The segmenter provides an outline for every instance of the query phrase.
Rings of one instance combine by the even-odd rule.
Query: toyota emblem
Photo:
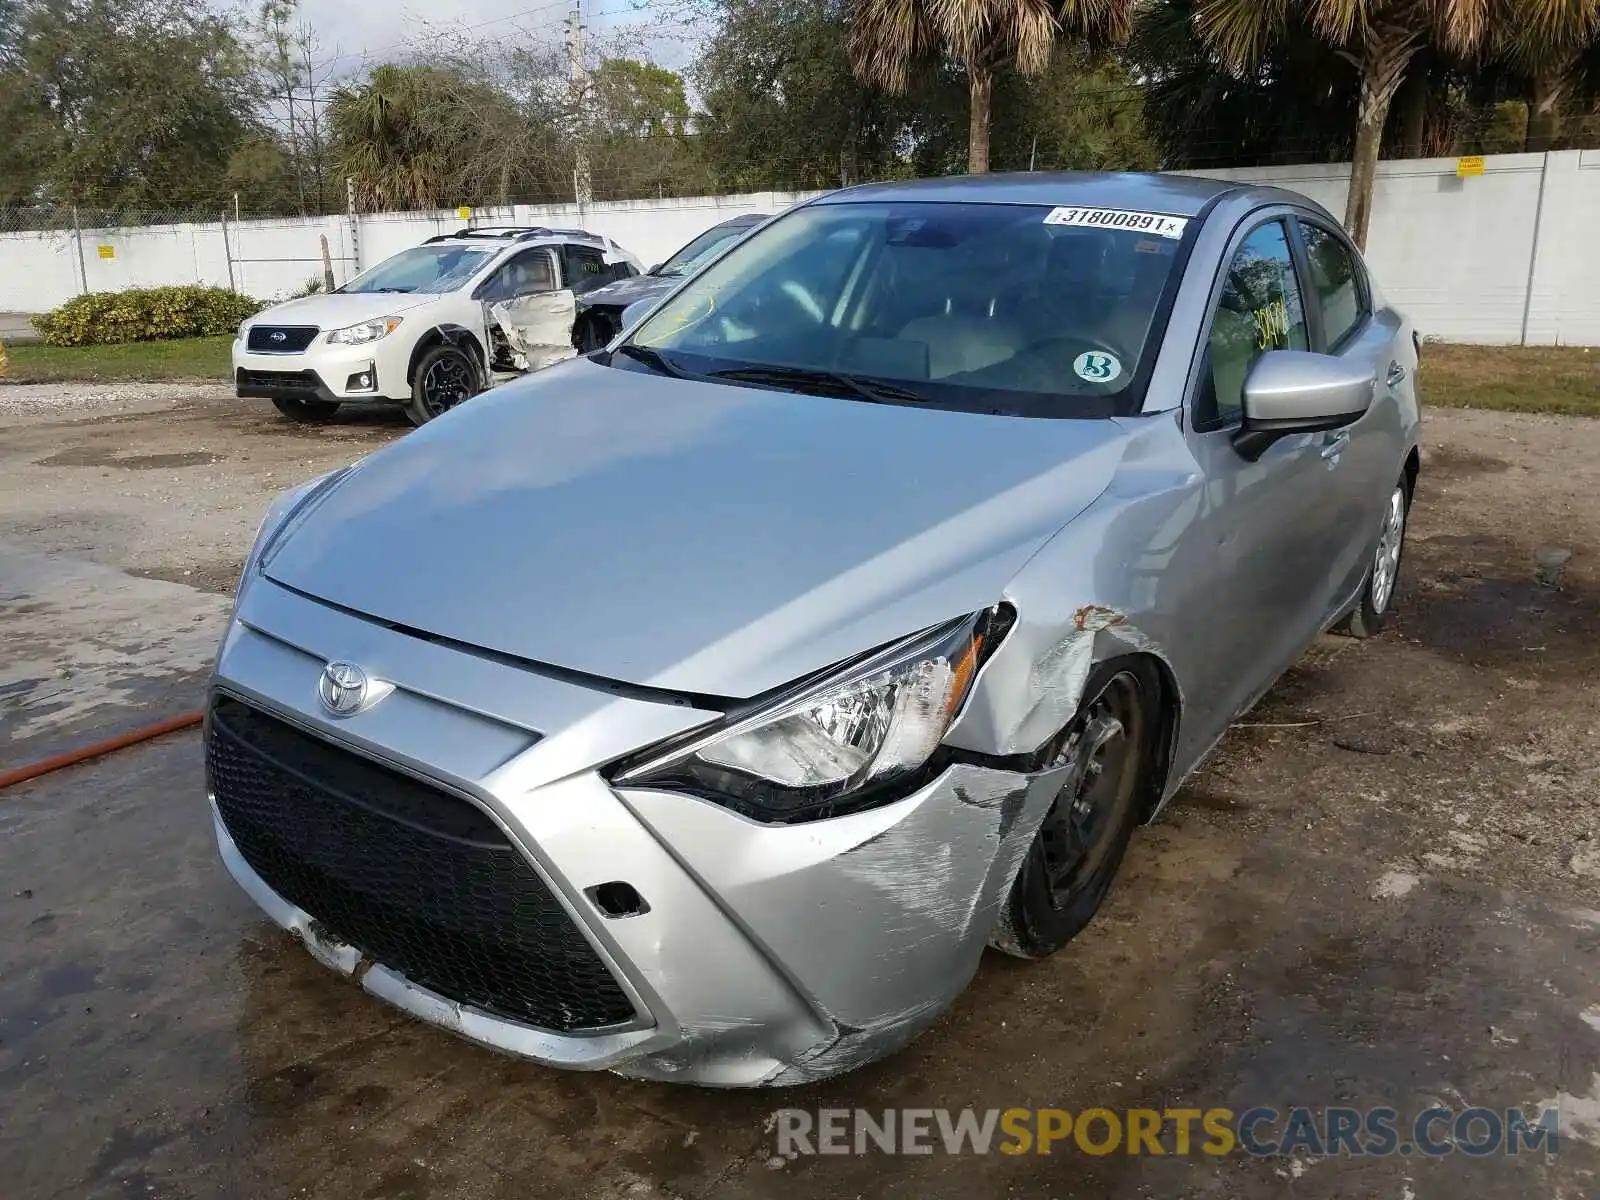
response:
[[[355,715],[381,700],[393,690],[393,685],[371,680],[363,669],[351,662],[335,661],[326,665],[319,680],[318,693],[323,707],[334,716],[345,717]]]

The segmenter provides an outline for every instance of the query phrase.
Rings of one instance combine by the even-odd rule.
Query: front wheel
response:
[[[1372,637],[1381,631],[1391,615],[1403,552],[1410,500],[1409,480],[1403,474],[1393,490],[1385,508],[1378,539],[1358,604],[1334,627],[1334,631],[1358,638]]]
[[[1159,680],[1149,662],[1135,658],[1104,663],[1092,673],[1083,694],[1088,698],[1074,719],[1066,746],[1074,767],[1046,814],[1003,907],[988,944],[999,950],[1023,958],[1045,958],[1062,948],[1088,924],[1108,893],[1140,816],[1156,733]]]
[[[414,425],[420,426],[450,410],[482,390],[480,372],[474,357],[453,345],[444,344],[429,349],[418,362],[413,379],[412,399],[405,404],[406,414]]]
[[[340,408],[340,403],[320,400],[306,400],[290,397],[274,397],[271,402],[282,415],[298,423],[324,423],[332,419]]]

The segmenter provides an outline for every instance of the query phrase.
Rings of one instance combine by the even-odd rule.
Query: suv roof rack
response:
[[[435,235],[425,240],[424,245],[459,239],[529,240],[555,236],[581,237],[601,244],[605,240],[598,235],[579,229],[560,229],[544,227],[495,226],[478,226],[464,228],[456,232]]]

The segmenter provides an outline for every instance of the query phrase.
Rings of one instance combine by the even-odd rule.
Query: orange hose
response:
[[[200,724],[204,715],[202,711],[194,711],[143,728],[130,733],[103,740],[77,750],[67,752],[18,768],[0,774],[0,790],[69,766],[174,732]]]

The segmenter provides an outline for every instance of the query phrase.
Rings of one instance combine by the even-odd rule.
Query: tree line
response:
[[[348,178],[363,209],[572,200],[584,162],[595,199],[837,186],[865,180],[1000,169],[1149,169],[1351,159],[1356,163],[1346,221],[1359,240],[1368,220],[1371,177],[1379,158],[1600,145],[1600,0],[717,0],[660,0],[656,25],[635,29],[632,44],[603,43],[576,77],[561,46],[512,27],[474,37],[445,31],[384,61],[340,74],[290,0],[265,0],[254,13],[220,14],[203,0],[0,0],[0,204],[19,209],[80,204],[100,212],[244,209],[282,214],[343,209]],[[647,61],[652,39],[688,37],[698,49],[682,74]]]

